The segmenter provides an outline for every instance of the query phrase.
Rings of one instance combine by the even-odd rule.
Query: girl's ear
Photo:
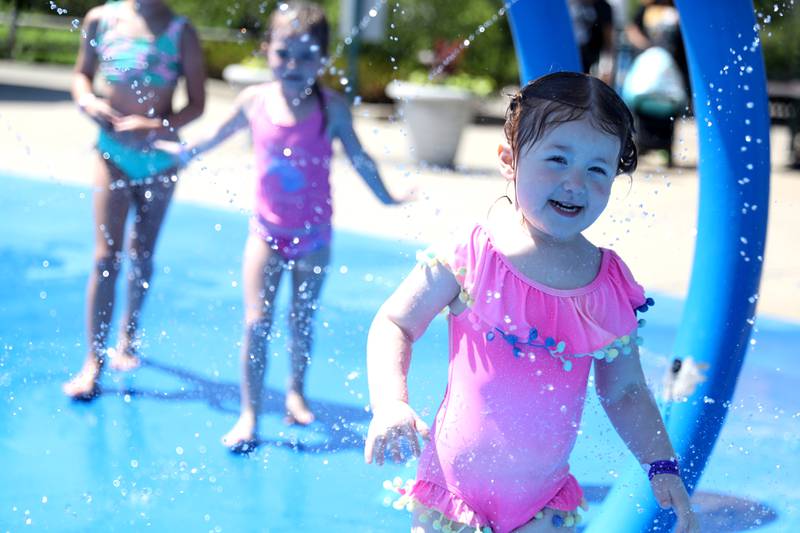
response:
[[[497,150],[499,160],[500,172],[503,177],[507,180],[512,181],[515,179],[515,173],[513,157],[513,153],[510,146],[506,143],[500,143]]]

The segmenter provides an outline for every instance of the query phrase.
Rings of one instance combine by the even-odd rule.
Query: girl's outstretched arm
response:
[[[383,203],[388,205],[401,203],[403,200],[393,198],[386,188],[381,178],[375,162],[364,150],[353,127],[352,116],[347,101],[340,94],[330,91],[326,91],[325,96],[327,108],[328,129],[332,138],[337,136],[341,141],[345,151],[353,166],[379,200]]]
[[[214,130],[210,130],[206,136],[186,144],[185,146],[176,142],[159,140],[154,143],[155,148],[174,154],[179,160],[181,166],[185,166],[194,158],[212,149],[249,124],[248,111],[250,105],[259,86],[252,86],[243,90],[235,100],[233,109],[225,120]]]
[[[419,264],[382,306],[374,319],[368,335],[367,350],[367,368],[371,407],[373,415],[369,428],[365,446],[365,462],[383,464],[385,452],[389,451],[396,460],[400,460],[402,441],[407,441],[415,455],[419,456],[420,450],[417,433],[428,438],[428,427],[408,404],[407,375],[411,359],[412,345],[424,332],[435,316],[445,307],[457,299],[460,290],[457,281],[451,272],[438,263],[433,266]]]
[[[640,463],[649,465],[657,461],[676,460],[674,450],[668,436],[660,413],[643,374],[637,347],[633,344],[631,354],[621,355],[612,361],[595,361],[596,390],[605,411],[617,432]],[[676,531],[680,533],[692,533],[700,531],[689,501],[689,497],[681,478],[671,473],[654,474],[651,479],[651,486],[655,497],[661,508],[673,508],[678,520]]]

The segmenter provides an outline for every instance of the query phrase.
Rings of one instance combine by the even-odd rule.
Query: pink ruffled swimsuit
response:
[[[258,179],[254,214],[250,229],[267,241],[284,259],[295,259],[331,243],[332,194],[329,179],[332,153],[331,141],[326,132],[322,104],[303,120],[293,125],[285,125],[274,122],[269,112],[271,91],[278,90],[276,86],[268,86],[254,108],[250,121]]]
[[[630,351],[630,345],[636,342],[637,320],[634,309],[645,304],[644,292],[621,259],[612,250],[602,249],[601,269],[593,282],[575,290],[556,290],[536,283],[520,274],[493,245],[486,230],[476,225],[468,241],[443,254],[429,250],[420,258],[431,264],[437,261],[452,271],[462,288],[461,297],[468,309],[458,315],[449,314],[450,358],[448,388],[434,421],[431,440],[422,453],[411,497],[451,519],[475,527],[490,526],[495,533],[505,533],[526,524],[544,507],[568,511],[576,510],[582,500],[582,490],[569,471],[568,461],[579,427],[592,359],[610,359]]]

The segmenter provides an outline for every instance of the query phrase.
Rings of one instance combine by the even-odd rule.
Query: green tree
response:
[[[16,38],[19,20],[19,17],[23,10],[30,9],[31,0],[13,0],[11,7],[10,25],[7,39],[5,44],[1,53],[3,57],[11,58],[16,44]]]

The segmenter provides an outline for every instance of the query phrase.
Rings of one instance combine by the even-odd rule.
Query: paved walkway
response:
[[[399,191],[418,186],[421,200],[401,207],[385,208],[375,200],[348,164],[340,150],[336,153],[333,176],[336,226],[390,238],[428,243],[485,215],[492,201],[504,194],[505,185],[496,172],[496,145],[503,139],[501,126],[474,125],[467,128],[461,142],[456,171],[420,169],[411,162],[403,125],[386,119],[387,107],[363,105],[354,109],[356,128],[365,147],[376,158],[389,187]],[[682,297],[687,290],[694,244],[698,187],[696,137],[693,122],[678,124],[676,151],[677,168],[663,170],[658,153],[644,156],[631,186],[626,179],[619,179],[608,211],[588,233],[597,244],[614,247],[625,259],[647,289]],[[68,97],[70,70],[59,67],[0,62],[0,172],[86,185],[90,183],[89,169],[96,132],[94,126],[79,114]],[[800,172],[785,169],[787,134],[784,128],[774,128],[771,135],[773,163],[770,221],[758,312],[800,324],[800,261],[796,233],[800,223]],[[177,195],[178,200],[242,210],[250,209],[254,176],[247,135],[242,133],[185,170]],[[206,115],[184,130],[184,138],[192,139],[219,122],[229,110],[234,92],[220,81],[210,80]]]

